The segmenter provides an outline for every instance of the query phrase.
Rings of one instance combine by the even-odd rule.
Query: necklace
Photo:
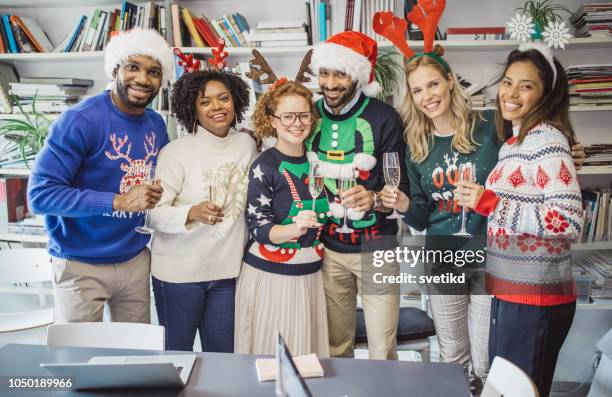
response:
[[[109,91],[109,95],[112,103],[117,109],[118,107],[115,102],[113,98],[112,91]]]

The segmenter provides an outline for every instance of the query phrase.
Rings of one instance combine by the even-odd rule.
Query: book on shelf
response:
[[[70,85],[88,87],[92,87],[94,82],[94,81],[90,79],[86,79],[66,77],[38,77],[24,76],[19,79],[20,83],[35,84],[41,84],[64,85]]]
[[[607,250],[596,250],[581,258],[576,263],[576,271],[592,276],[592,286],[591,295],[597,303],[599,297],[602,301],[612,299],[612,249]],[[612,301],[608,301],[608,303],[612,303]]]
[[[6,233],[10,222],[17,222],[25,218],[28,214],[27,199],[27,185],[28,179],[21,177],[10,177],[6,178],[0,178],[0,232]]]
[[[450,41],[461,40],[502,40],[507,38],[505,27],[448,27],[445,33],[445,38]]]
[[[279,47],[302,46],[308,46],[308,40],[269,40],[267,41],[250,41],[256,47],[270,48],[271,47]]]
[[[586,3],[581,6],[570,16],[569,20],[575,29],[574,37],[586,37],[595,36],[612,37],[612,2],[606,2],[604,3]]]
[[[610,225],[612,222],[612,212],[610,208],[612,198],[609,189],[582,189],[584,215],[583,230],[580,238],[580,242],[587,243],[591,243],[601,241],[608,241],[612,239]]]

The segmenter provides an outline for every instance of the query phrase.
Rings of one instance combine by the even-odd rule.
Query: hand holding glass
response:
[[[398,153],[396,152],[383,153],[383,172],[386,185],[393,187],[396,191],[399,186],[401,177],[401,168]],[[405,217],[402,214],[398,213],[394,205],[392,214],[386,217],[386,219],[400,219]]]
[[[144,222],[142,226],[137,226],[135,229],[136,232],[143,234],[153,234],[156,230],[149,225],[149,210],[145,210]],[[145,174],[143,180],[143,184],[148,185],[155,183],[154,179],[155,175],[155,166],[150,164],[146,167]]]

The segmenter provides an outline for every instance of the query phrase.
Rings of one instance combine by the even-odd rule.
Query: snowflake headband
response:
[[[541,43],[535,42],[527,42],[521,44],[518,49],[519,51],[524,52],[531,50],[535,50],[541,53],[542,55],[548,63],[551,68],[553,72],[553,88],[555,84],[557,77],[557,70],[554,61],[554,56],[550,48],[546,46]]]
[[[436,60],[450,73],[450,68],[447,62],[440,56],[433,52],[433,45],[438,23],[445,7],[446,0],[438,0],[434,2],[433,0],[418,0],[418,4],[414,5],[411,11],[407,14],[405,19],[394,16],[392,12],[378,12],[374,15],[373,24],[373,30],[377,33],[390,40],[401,52],[409,61],[415,58],[426,56],[432,57]],[[410,47],[405,39],[405,35],[408,25],[407,19],[419,27],[423,33],[424,39],[424,47],[422,53],[415,53]],[[426,16],[423,11],[427,12]]]
[[[556,83],[557,73],[551,48],[557,49],[558,48],[565,49],[565,45],[568,44],[571,37],[569,30],[565,25],[565,21],[553,21],[547,25],[542,35],[545,44],[532,41],[537,33],[531,16],[523,15],[517,13],[507,24],[512,38],[522,42],[518,50],[523,52],[534,49],[540,52],[548,62],[553,72],[553,85]]]

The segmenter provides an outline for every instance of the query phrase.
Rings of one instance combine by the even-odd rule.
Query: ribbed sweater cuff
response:
[[[477,213],[484,216],[488,216],[493,213],[500,199],[493,190],[486,189],[480,198],[474,210]]]
[[[115,193],[109,192],[100,192],[91,198],[90,204],[92,213],[100,215],[106,213],[113,212],[113,204]]]

